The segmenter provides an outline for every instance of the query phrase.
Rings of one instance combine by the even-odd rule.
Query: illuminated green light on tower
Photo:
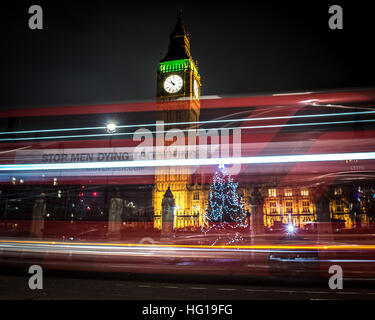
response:
[[[193,61],[192,61],[188,59],[179,59],[181,60],[176,60],[161,62],[159,66],[159,71],[163,73],[173,72],[186,70],[190,68],[198,75],[198,71]]]
[[[179,71],[188,69],[189,65],[189,60],[187,59],[180,59],[182,60],[177,60],[162,62],[160,63],[159,70],[164,73],[167,72]]]

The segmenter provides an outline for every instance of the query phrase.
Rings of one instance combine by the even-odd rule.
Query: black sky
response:
[[[106,103],[113,102],[154,99],[156,90],[156,70],[159,61],[168,48],[168,37],[177,20],[177,1],[150,1],[138,0],[133,2],[117,1],[36,1],[30,2],[15,1],[3,6],[1,25],[1,74],[0,79],[1,93],[0,108],[5,109],[20,107]],[[199,69],[203,84],[202,95],[252,94],[268,92],[302,91],[375,86],[375,65],[372,44],[374,40],[373,12],[367,3],[341,1],[299,2],[276,1],[272,2],[238,1],[201,1],[183,2],[184,21],[190,35],[192,54],[199,62]],[[341,4],[344,11],[344,30],[333,31],[328,28],[328,7],[333,4]],[[40,4],[44,11],[44,30],[31,31],[28,27],[28,7],[33,4]]]

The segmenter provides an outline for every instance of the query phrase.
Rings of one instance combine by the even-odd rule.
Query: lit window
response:
[[[271,201],[273,202],[270,202],[270,213],[277,213],[277,205],[275,201]]]
[[[302,189],[301,191],[301,195],[304,196],[308,196],[309,195],[309,191],[306,189]]]
[[[195,192],[194,195],[193,199],[195,200],[199,200],[199,192]]]
[[[268,189],[268,193],[270,197],[276,197],[276,189],[272,188],[273,189]]]
[[[305,212],[309,212],[309,208],[310,204],[309,201],[302,201],[302,211]]]
[[[343,209],[343,205],[341,201],[335,201],[336,208],[336,212],[341,212],[345,211]]]
[[[335,195],[341,195],[342,193],[342,188],[340,187],[335,188],[335,192],[334,190]]]
[[[286,213],[293,213],[293,202],[291,201],[286,201]]]
[[[292,196],[292,190],[289,189],[285,191],[285,196]]]

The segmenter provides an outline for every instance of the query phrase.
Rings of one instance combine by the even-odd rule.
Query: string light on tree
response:
[[[206,233],[216,229],[216,231],[223,230],[230,230],[239,231],[248,226],[247,221],[247,217],[242,200],[242,197],[238,195],[238,183],[233,181],[230,175],[226,173],[225,165],[221,164],[217,167],[220,169],[215,172],[212,183],[210,187],[209,200],[203,219],[202,231]],[[230,239],[229,244],[240,239],[237,233],[235,237]]]

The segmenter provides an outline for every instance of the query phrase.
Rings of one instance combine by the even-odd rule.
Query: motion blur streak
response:
[[[275,128],[296,127],[313,126],[330,125],[345,124],[362,123],[375,122],[375,119],[371,119],[367,120],[361,120],[339,121],[322,122],[308,123],[284,124],[274,125],[250,126],[246,126],[240,128],[242,129],[254,129]],[[129,136],[135,134],[131,132],[126,132],[124,133],[110,133],[96,134],[74,135],[38,137],[14,138],[4,138],[0,139],[0,141],[13,141],[36,140],[58,139],[75,138],[100,137],[117,136]],[[178,129],[183,132],[187,132],[191,131],[193,132],[206,131],[206,129],[190,129],[184,130]],[[167,131],[153,131],[150,133],[167,133]],[[233,130],[238,128],[236,127],[229,127],[225,129],[229,129]],[[169,132],[175,132],[172,128]],[[211,128],[214,129],[221,129],[219,128]]]
[[[191,122],[183,122],[165,123],[164,126],[182,125],[186,125],[190,124],[194,125],[199,124],[207,124],[235,122],[260,121],[269,120],[275,120],[295,118],[305,118],[324,117],[347,116],[351,115],[370,114],[374,114],[375,111],[370,111],[351,112],[337,113],[316,114],[302,115],[281,116],[273,117],[248,118],[232,119],[224,119],[207,121]],[[100,127],[90,127],[74,128],[52,129],[34,130],[20,131],[0,132],[0,135],[17,134],[42,133],[47,132],[55,132],[76,131],[93,130],[97,130],[106,129],[105,125]],[[131,125],[117,125],[116,128],[127,128],[150,127],[154,127],[157,125],[152,123],[147,124]],[[318,105],[321,106],[326,106],[324,105]]]
[[[368,160],[375,159],[375,152],[364,152],[362,153],[349,153],[327,154],[295,155],[284,155],[270,156],[248,157],[224,158],[192,159],[145,160],[137,161],[123,161],[103,162],[81,163],[44,164],[31,164],[9,165],[0,165],[0,171],[40,170],[53,170],[76,169],[103,168],[143,167],[157,167],[180,166],[218,165],[243,164],[261,164],[305,162],[333,161],[348,160]]]
[[[84,127],[82,128],[70,128],[56,129],[52,129],[32,130],[18,131],[4,132],[0,132],[0,135],[17,134],[25,134],[34,133],[53,132],[57,132],[74,131],[91,130],[95,130],[106,129],[106,127]]]
[[[216,250],[218,249],[222,250],[231,249],[262,249],[266,250],[279,249],[301,249],[310,250],[308,249],[329,250],[375,250],[375,245],[349,245],[345,244],[341,245],[326,245],[322,244],[312,245],[240,245],[236,246],[228,245],[217,246],[201,245],[185,245],[153,244],[116,243],[78,243],[72,242],[68,244],[63,242],[51,241],[32,241],[10,240],[0,240],[0,243],[7,244],[16,244],[26,245],[31,244],[48,246],[54,248],[61,246],[68,248],[72,248],[78,246],[83,246],[87,248],[104,247],[112,248],[121,247],[166,248],[173,249],[177,248],[186,249],[192,248],[197,249],[212,249]],[[4,245],[0,246],[4,248]]]

